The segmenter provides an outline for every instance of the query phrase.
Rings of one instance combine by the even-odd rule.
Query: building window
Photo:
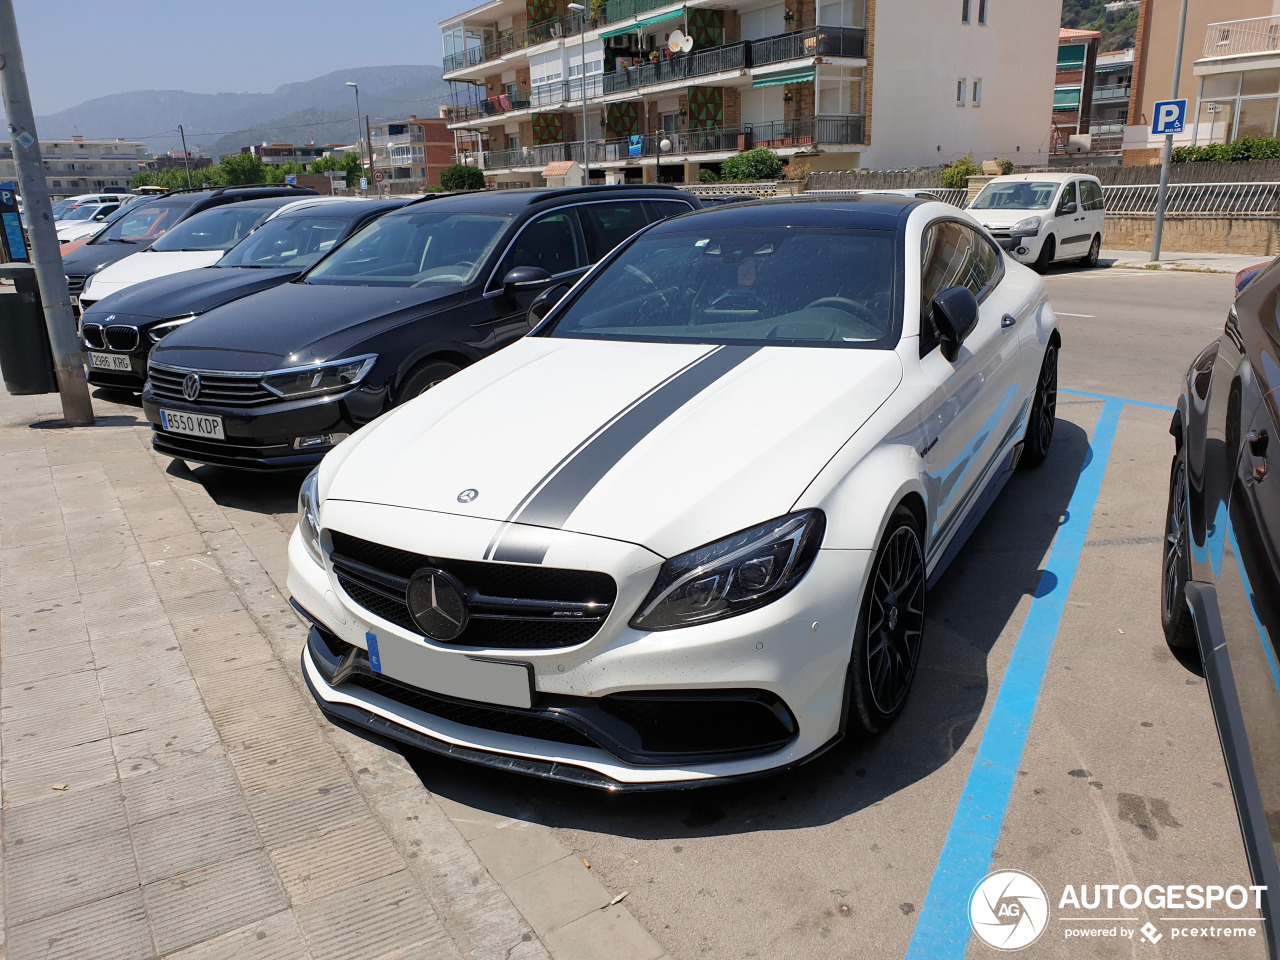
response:
[[[971,0],[961,0],[961,22],[968,25],[971,21],[970,12],[971,4]]]
[[[956,105],[961,107],[965,106],[966,100],[966,78],[959,78],[956,83]]]
[[[50,182],[54,188],[61,188],[62,185],[61,180],[54,180]]]
[[[978,11],[978,23],[981,25],[987,25],[987,20],[988,0],[979,0]]]
[[[972,88],[971,102],[973,106],[977,107],[981,106],[982,94],[982,78],[973,79]]]

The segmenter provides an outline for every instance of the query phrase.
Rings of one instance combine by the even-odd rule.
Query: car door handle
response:
[[[1246,435],[1246,455],[1248,462],[1248,474],[1246,478],[1246,484],[1255,484],[1264,480],[1268,472],[1267,452],[1269,443],[1268,433],[1264,431],[1252,431]]]
[[[1002,329],[1007,329],[1015,326],[1017,322],[1017,318],[1010,314],[1007,313],[1002,316],[1001,325]]]

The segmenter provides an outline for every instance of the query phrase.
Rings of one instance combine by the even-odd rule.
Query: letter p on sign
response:
[[[1157,102],[1154,106],[1154,117],[1151,132],[1155,135],[1165,135],[1179,133],[1183,131],[1187,101],[1183,99]]]

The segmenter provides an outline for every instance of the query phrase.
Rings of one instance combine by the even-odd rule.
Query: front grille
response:
[[[111,350],[119,352],[130,352],[137,349],[140,340],[138,328],[132,326],[113,324],[105,327],[105,341]]]
[[[550,649],[583,644],[598,632],[616,599],[616,584],[607,573],[436,558],[377,544],[332,530],[333,553],[330,558],[340,586],[356,604],[381,618],[415,633],[421,633],[410,616],[406,595],[408,581],[415,571],[427,566],[444,570],[463,584],[469,594],[470,618],[464,632],[450,643],[464,646],[507,649]]]
[[[85,323],[82,328],[82,334],[85,342],[90,348],[99,349],[105,349],[106,345],[103,328],[99,323]]]
[[[71,295],[77,295],[81,293],[85,285],[87,279],[87,275],[66,275],[68,290]]]
[[[183,392],[183,383],[189,373],[194,372],[199,375],[201,383],[199,394],[195,402],[221,406],[252,406],[270,403],[281,399],[263,387],[259,379],[253,376],[239,376],[216,372],[182,370],[164,367],[153,363],[149,368],[148,375],[154,395],[158,398],[189,403]]]

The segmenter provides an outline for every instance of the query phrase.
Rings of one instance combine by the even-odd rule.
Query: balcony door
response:
[[[782,121],[784,114],[783,94],[785,89],[782,85],[743,90],[741,96],[741,114],[744,127],[751,126],[758,140],[770,139],[769,129],[773,123]]]
[[[741,23],[742,39],[749,41],[780,35],[788,31],[784,19],[785,3],[777,3],[741,13]]]

